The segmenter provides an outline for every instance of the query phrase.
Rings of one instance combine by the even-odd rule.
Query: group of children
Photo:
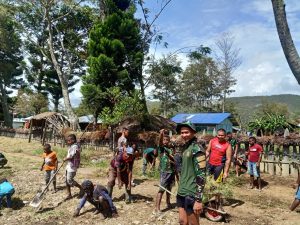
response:
[[[67,143],[69,147],[67,156],[63,159],[63,163],[67,163],[65,173],[66,179],[67,195],[65,200],[72,199],[71,187],[75,186],[80,190],[79,194],[80,202],[73,215],[79,217],[80,211],[87,201],[95,206],[95,213],[100,213],[102,218],[110,217],[114,217],[118,215],[117,210],[113,203],[112,198],[113,189],[116,183],[120,189],[125,186],[125,202],[129,204],[132,200],[131,192],[132,182],[132,172],[135,156],[137,150],[135,145],[128,145],[127,141],[128,129],[124,128],[121,136],[118,141],[118,146],[113,158],[110,163],[108,175],[108,182],[106,187],[95,184],[89,180],[84,180],[81,185],[75,181],[76,174],[80,164],[80,146],[77,142],[76,137],[73,133],[67,137]],[[160,175],[159,188],[156,196],[155,209],[155,213],[158,214],[161,212],[161,203],[164,192],[166,192],[166,200],[167,208],[171,208],[170,196],[172,187],[177,179],[178,183],[180,179],[179,175],[181,168],[180,157],[176,154],[174,146],[171,145],[170,138],[165,129],[160,130],[159,143],[157,147],[144,151],[143,172],[144,174],[146,165],[150,162],[151,166],[155,168],[155,159],[159,158],[159,167]],[[55,175],[58,168],[58,161],[56,152],[52,150],[50,144],[44,144],[43,162],[40,170],[44,171],[46,185],[52,180],[53,186],[53,192],[57,191]],[[260,178],[259,173],[259,167],[260,157],[262,150],[256,142],[256,138],[250,137],[249,142],[248,171],[250,175],[251,186],[253,189],[253,177]],[[0,206],[1,208],[3,198],[6,197],[7,207],[11,208],[12,204],[11,197],[14,192],[14,188],[12,184],[7,181],[7,178],[0,180]],[[290,208],[293,211],[300,203],[300,176],[298,175],[296,187],[297,191],[295,199]],[[234,159],[238,160],[236,143],[230,135],[227,140],[232,146]],[[261,183],[259,178],[258,181],[259,187],[261,190]]]
[[[74,179],[80,164],[80,152],[81,154],[80,146],[77,142],[76,137],[73,133],[67,137],[68,151],[67,156],[63,159],[63,163],[67,163],[65,174],[66,179],[65,181],[67,189],[67,195],[64,200],[66,201],[72,198],[71,187],[76,186],[80,191],[78,197],[81,198],[80,202],[75,211],[73,215],[75,217],[80,215],[80,211],[87,201],[95,206],[95,213],[100,213],[101,217],[104,218],[116,215],[117,213],[115,206],[113,204],[110,193],[107,188],[100,185],[93,184],[91,180],[84,180],[81,185]],[[52,150],[50,144],[45,144],[44,147],[43,159],[43,163],[41,167],[41,170],[45,171],[45,183],[48,184],[50,180],[53,182],[53,191],[56,192],[57,191],[55,174],[58,168],[58,161],[56,152]]]

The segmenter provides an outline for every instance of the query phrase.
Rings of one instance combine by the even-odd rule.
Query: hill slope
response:
[[[298,118],[300,115],[300,96],[298,95],[284,94],[280,95],[262,96],[254,96],[236,97],[228,98],[228,102],[229,101],[234,103],[238,113],[241,117],[241,120],[245,122],[249,121],[250,118],[254,115],[257,108],[265,101],[270,102],[281,103],[287,105],[289,112],[292,117],[299,115]]]
[[[299,118],[300,116],[300,96],[298,95],[284,94],[280,95],[262,96],[252,96],[238,97],[234,97],[228,98],[228,101],[233,102],[243,124],[245,124],[249,121],[252,116],[254,116],[257,109],[264,101],[268,102],[272,102],[286,104],[290,113],[291,116],[295,118]],[[156,108],[159,108],[160,102],[158,101],[147,101],[149,112]]]

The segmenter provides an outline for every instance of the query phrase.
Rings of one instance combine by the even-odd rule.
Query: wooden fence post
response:
[[[288,159],[289,146],[284,144],[283,147],[283,152],[282,167],[282,176],[289,176],[289,157]]]
[[[30,144],[31,140],[32,132],[32,126],[33,128],[32,124],[32,120],[30,120],[30,126],[29,137],[28,141]]]
[[[268,171],[270,175],[275,175],[274,164],[274,154],[272,153],[268,155],[268,162],[269,160],[268,167]]]

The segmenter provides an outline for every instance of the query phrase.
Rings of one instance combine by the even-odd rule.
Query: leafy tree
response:
[[[260,131],[261,133],[261,135],[268,135],[273,134],[276,130],[281,129],[283,130],[285,128],[291,128],[290,124],[288,123],[287,118],[283,115],[267,114],[261,117],[256,117],[253,121],[249,122],[248,126],[251,132],[252,131]]]
[[[29,42],[25,40],[25,48],[27,51],[29,56],[27,60],[27,65],[25,69],[25,71],[26,79],[30,88],[37,91],[37,93],[42,93],[44,90],[43,84],[45,76],[45,70],[46,72],[48,66],[46,61],[44,59],[42,54],[37,47],[33,45]]]
[[[296,79],[299,84],[300,84],[300,58],[292,38],[289,28],[286,16],[285,7],[285,1],[283,0],[271,0],[272,2],[273,9],[277,30],[281,45],[284,53],[290,68]]]
[[[222,111],[225,112],[225,104],[227,96],[235,91],[231,88],[236,84],[236,80],[233,76],[234,71],[239,67],[241,63],[241,59],[239,55],[239,53],[240,49],[234,47],[234,37],[228,33],[224,33],[216,42],[217,50],[216,61],[218,65],[219,69],[219,85],[222,95]]]
[[[127,96],[123,94],[121,89],[117,87],[112,87],[106,92],[107,98],[109,101],[113,103],[113,107],[104,107],[101,113],[100,112],[100,117],[103,121],[104,124],[106,124],[110,125],[119,123],[127,117],[131,117],[133,116],[138,119],[141,119],[143,115],[143,106],[140,101],[140,95],[137,91],[131,96]]]
[[[38,114],[42,112],[48,111],[48,100],[46,96],[40,93],[35,93],[29,90],[19,90],[18,94],[16,98],[16,102],[14,106],[15,110],[18,114],[21,114],[27,116],[34,115]]]
[[[257,116],[264,116],[269,114],[270,115],[281,115],[286,117],[287,119],[289,115],[289,112],[288,107],[286,104],[274,102],[269,101],[262,99],[261,103],[258,107],[256,111],[257,111]]]
[[[10,127],[12,126],[12,120],[11,116],[9,112],[8,98],[9,89],[19,88],[23,79],[19,77],[22,75],[22,65],[21,40],[16,28],[17,25],[11,13],[5,5],[0,5],[0,61],[0,81],[1,101],[4,119],[4,125]]]
[[[147,81],[146,77],[143,73],[143,67],[147,65],[147,61],[152,57],[147,57],[149,50],[151,44],[157,45],[162,43],[163,37],[159,29],[155,26],[155,22],[166,8],[170,4],[172,0],[162,0],[157,2],[160,7],[153,17],[153,19],[150,19],[150,15],[151,13],[149,9],[145,7],[144,0],[137,0],[137,5],[140,7],[143,14],[143,19],[139,19],[139,25],[141,36],[142,36],[141,40],[142,59],[138,69],[139,73],[137,78],[139,86],[141,91],[141,96],[142,104],[144,105],[145,121],[146,123],[148,111],[146,101],[146,97],[145,90],[147,86]],[[164,42],[164,46],[167,47],[168,43]]]
[[[65,108],[70,121],[74,129],[76,129],[78,124],[77,116],[74,113],[70,101],[68,87],[68,82],[71,76],[81,75],[85,73],[84,68],[86,56],[85,49],[88,32],[91,26],[95,15],[92,9],[88,5],[80,4],[85,1],[74,1],[76,0],[66,1],[38,0],[34,1],[25,1],[19,0],[16,5],[18,6],[19,14],[19,20],[23,27],[24,34],[31,43],[39,49],[45,59],[52,64],[59,78],[62,90]],[[46,45],[42,44],[46,41]]]
[[[261,104],[257,107],[255,117],[248,124],[249,129],[252,131],[259,131],[264,135],[272,134],[278,129],[291,128],[291,127],[288,122],[289,116],[289,111],[287,105],[285,104],[280,103],[272,102],[262,99]]]
[[[58,76],[55,70],[52,69],[45,72],[45,81],[44,79],[45,86],[44,90],[52,96],[52,98],[51,100],[54,105],[54,111],[57,112],[58,112],[58,108],[60,99],[63,97],[60,81]],[[72,75],[71,75],[68,81],[68,92],[71,93],[75,90],[74,85],[78,83],[79,81],[79,79],[78,79]]]
[[[135,84],[139,75],[139,71],[143,56],[140,45],[141,43],[141,38],[138,24],[134,17],[135,9],[133,5],[125,9],[125,4],[120,8],[121,1],[106,0],[105,2],[106,6],[105,11],[106,11],[105,18],[95,23],[90,33],[90,38],[88,44],[88,50],[89,54],[88,61],[88,74],[84,77],[81,89],[83,96],[83,100],[86,104],[86,107],[90,108],[96,119],[103,107],[114,108],[115,102],[105,100],[106,94],[112,87],[118,87],[122,90],[122,94],[131,94],[135,89]]]
[[[182,75],[181,80],[180,94],[179,98],[181,107],[185,111],[192,111],[196,112],[203,111],[210,111],[213,109],[213,105],[216,98],[220,97],[220,90],[218,87],[218,78],[219,72],[215,62],[208,55],[212,51],[208,48],[202,46],[196,51],[190,53],[189,56],[190,60],[190,64],[186,68]]]
[[[180,63],[175,56],[166,56],[161,59],[150,64],[148,72],[150,75],[150,83],[154,85],[154,89],[152,93],[154,99],[159,99],[161,103],[160,106],[162,111],[165,118],[169,112],[170,113],[176,109],[178,102],[179,84],[177,80],[179,75],[182,71],[182,68],[180,67]]]

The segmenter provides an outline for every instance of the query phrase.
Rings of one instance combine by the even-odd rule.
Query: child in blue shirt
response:
[[[0,209],[2,205],[2,201],[4,197],[6,197],[7,205],[8,208],[12,208],[12,204],[11,197],[14,193],[15,191],[13,185],[11,183],[10,184],[6,178],[0,180]]]

